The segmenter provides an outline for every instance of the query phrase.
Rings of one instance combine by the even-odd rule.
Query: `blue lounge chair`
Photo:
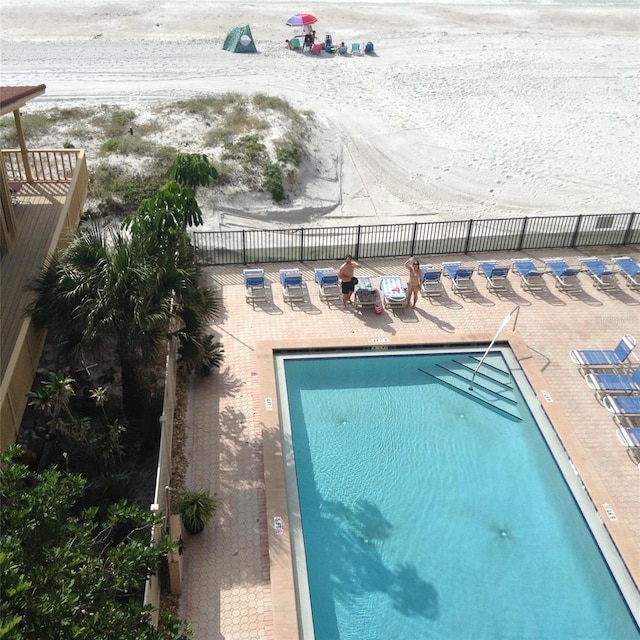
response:
[[[640,264],[632,258],[628,256],[612,256],[611,260],[620,271],[622,273],[629,288],[634,289],[640,289]]]
[[[243,269],[243,281],[245,288],[245,298],[247,302],[264,301],[267,297],[267,290],[264,272],[264,270],[260,268],[256,268],[252,269]]]
[[[640,365],[638,365],[633,373],[629,374],[621,373],[589,373],[584,377],[589,387],[599,394],[609,393],[612,394],[618,393],[625,394],[640,392]]]
[[[558,289],[565,291],[574,291],[580,288],[580,284],[577,277],[581,270],[580,268],[570,267],[564,259],[560,258],[548,258],[543,260],[554,277]]]
[[[359,55],[363,55],[363,52],[360,43],[352,43],[351,46],[351,54]]]
[[[581,258],[580,261],[588,274],[592,278],[595,289],[606,290],[614,289],[618,287],[616,272],[608,267],[599,257],[590,257],[588,258]]]
[[[463,267],[461,262],[444,262],[442,266],[443,266],[444,275],[451,279],[451,287],[453,292],[457,294],[463,294],[471,292],[475,289],[472,280],[472,276],[475,269]]]
[[[636,448],[640,448],[640,427],[619,427],[616,432],[619,440],[623,445],[629,448],[635,449]]]
[[[421,287],[421,292],[424,297],[434,297],[441,296],[444,290],[444,286],[442,282],[442,269],[429,264],[420,266],[423,277]]]
[[[408,300],[405,285],[402,278],[398,276],[380,276],[380,288],[383,298],[383,303],[386,309],[390,309],[403,308],[407,306]]]
[[[626,363],[636,344],[636,339],[632,336],[626,333],[622,338],[616,347],[612,350],[572,350],[570,353],[571,360],[582,367],[591,368],[608,368],[617,367]]]
[[[617,417],[636,417],[640,416],[640,396],[605,396],[603,399],[604,406],[613,414]]]
[[[339,282],[338,273],[334,268],[317,268],[314,270],[315,280],[318,286],[319,290],[320,299],[324,301],[337,300],[341,298],[341,290]]]
[[[544,288],[543,271],[539,270],[533,260],[526,258],[521,259],[512,259],[512,270],[516,272],[521,278],[521,285],[523,290],[539,290]]]
[[[500,266],[496,260],[489,260],[485,261],[478,261],[478,273],[487,279],[487,288],[491,291],[501,292],[508,291],[510,288],[507,280],[509,271],[509,266]]]
[[[280,280],[285,302],[300,301],[305,299],[305,286],[299,269],[295,268],[289,269],[280,269]]]

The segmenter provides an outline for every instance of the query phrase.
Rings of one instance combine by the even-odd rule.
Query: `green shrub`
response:
[[[120,128],[128,126],[131,122],[135,120],[136,116],[135,112],[128,110],[123,110],[116,108],[111,115],[111,121],[112,125]]]
[[[241,137],[237,142],[227,144],[223,153],[223,159],[230,159],[235,160],[244,165],[257,163],[266,158],[266,148],[262,141],[262,137],[257,134],[252,134]]]
[[[153,173],[141,175],[131,175],[124,173],[121,169],[106,162],[101,162],[92,173],[90,184],[90,197],[106,201],[102,212],[118,215],[132,213],[136,210],[142,200],[153,196],[164,182],[164,173],[158,166]]]
[[[285,196],[282,178],[282,172],[280,167],[278,164],[270,163],[265,168],[264,172],[265,174],[265,189],[270,192],[275,202],[280,202],[284,200]]]
[[[302,156],[302,150],[297,146],[290,143],[284,143],[275,147],[277,161],[282,165],[290,164],[296,167],[300,164]]]
[[[120,141],[112,139],[108,140],[100,146],[99,153],[101,155],[106,155],[114,153],[118,153],[120,149]]]
[[[68,149],[70,149],[75,148],[73,144],[69,141],[67,140],[63,142],[63,148]]]

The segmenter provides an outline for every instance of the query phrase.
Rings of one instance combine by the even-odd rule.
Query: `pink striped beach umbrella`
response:
[[[305,13],[298,13],[288,19],[286,23],[289,26],[304,26],[313,24],[317,22],[317,18],[311,14]]]

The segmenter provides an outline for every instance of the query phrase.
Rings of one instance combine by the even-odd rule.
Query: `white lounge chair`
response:
[[[288,269],[280,269],[280,280],[285,302],[301,301],[305,299],[306,288],[299,269],[297,268],[292,268]]]
[[[563,258],[548,258],[543,260],[554,277],[557,289],[564,291],[575,291],[580,288],[580,284],[578,280],[578,275],[582,269],[570,266]]]
[[[543,278],[544,272],[540,270],[532,260],[528,258],[522,258],[518,259],[512,259],[512,270],[516,272],[521,279],[521,285],[523,290],[528,291],[535,291],[543,289],[545,285]]]
[[[441,296],[444,290],[444,286],[442,282],[442,269],[429,264],[420,266],[423,276],[421,287],[421,292],[424,297],[434,297]]]
[[[580,261],[588,275],[592,278],[593,284],[596,289],[603,290],[609,290],[618,288],[616,273],[613,269],[610,269],[599,257],[591,257],[587,258],[581,258]]]
[[[478,261],[478,273],[482,276],[486,278],[487,284],[487,290],[498,292],[510,291],[508,280],[509,267],[501,265],[495,260],[486,260],[484,261]]]
[[[406,308],[408,301],[406,289],[403,279],[398,276],[380,276],[380,288],[383,298],[383,303],[385,308],[389,309]]]
[[[451,287],[453,292],[457,294],[463,294],[473,292],[475,288],[472,281],[472,277],[475,270],[473,267],[464,267],[461,262],[445,262],[442,264],[445,277],[451,278]]]
[[[258,268],[252,269],[243,269],[243,280],[245,288],[245,299],[249,302],[264,301],[267,297],[267,290],[264,269]]]
[[[319,291],[320,299],[324,301],[337,300],[341,298],[341,290],[339,281],[338,272],[332,268],[316,268],[314,271],[315,278]]]
[[[571,350],[570,355],[571,361],[583,368],[607,368],[609,369],[619,367],[627,363],[636,344],[635,338],[629,334],[625,334],[621,339],[614,349],[593,349]]]
[[[628,287],[634,290],[636,289],[640,289],[640,263],[629,256],[612,256],[611,260],[620,271],[623,276]]]

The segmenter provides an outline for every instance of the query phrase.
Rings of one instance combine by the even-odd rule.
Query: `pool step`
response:
[[[521,421],[522,417],[517,409],[518,400],[515,394],[510,375],[504,368],[485,361],[473,378],[473,372],[478,364],[479,358],[470,357],[463,360],[457,359],[444,364],[439,364],[431,370],[420,369],[421,372],[447,387],[483,404],[489,408],[510,419]],[[501,358],[493,361],[499,365],[504,363]]]

